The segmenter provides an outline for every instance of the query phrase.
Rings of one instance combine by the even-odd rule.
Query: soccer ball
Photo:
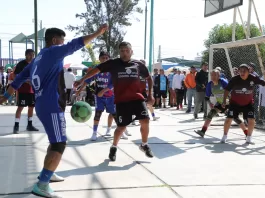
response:
[[[71,111],[71,116],[76,122],[83,123],[89,120],[92,114],[92,110],[91,106],[87,103],[82,101],[79,101],[77,102],[72,106]]]

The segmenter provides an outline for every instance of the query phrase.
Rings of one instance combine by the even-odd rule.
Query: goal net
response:
[[[261,51],[265,51],[265,36],[260,36],[262,37],[257,37],[246,40],[242,40],[233,42],[211,45],[209,55],[209,69],[210,73],[213,69],[219,67],[222,69],[224,74],[229,81],[236,73],[237,68],[242,64],[247,64],[254,63],[253,70],[257,73],[260,78],[264,76],[264,64],[262,60]],[[258,86],[256,86],[254,96],[254,104],[256,121],[263,121],[265,124],[265,88],[261,88]],[[218,117],[213,123],[213,125],[223,125],[224,117]],[[260,122],[256,122],[256,128],[265,128]]]

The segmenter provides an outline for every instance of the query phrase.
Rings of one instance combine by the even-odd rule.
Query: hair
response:
[[[146,65],[146,61],[142,59],[139,61],[141,62],[145,65]]]
[[[67,70],[68,72],[72,72],[72,68],[68,68]]]
[[[31,53],[34,53],[34,50],[32,49],[27,49],[25,52],[25,56]]]
[[[65,37],[66,35],[66,34],[63,30],[56,28],[50,28],[46,30],[45,35],[45,40],[46,44],[50,42],[51,42],[54,37],[63,37],[61,36]]]
[[[212,73],[216,73],[220,75],[220,71],[218,69],[214,69],[212,72]]]
[[[101,51],[99,55],[99,58],[103,56],[108,56],[110,59],[110,54],[109,56],[108,52],[104,51]]]
[[[132,48],[132,45],[128,42],[124,42],[126,41],[122,42],[119,44],[119,49],[122,47],[127,47]]]

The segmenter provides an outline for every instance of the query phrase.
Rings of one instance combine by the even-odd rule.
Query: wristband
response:
[[[3,96],[7,99],[8,99],[12,96],[7,92],[5,92]]]

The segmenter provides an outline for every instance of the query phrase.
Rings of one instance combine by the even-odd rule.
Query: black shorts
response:
[[[35,95],[32,93],[18,93],[17,104],[17,106],[21,107],[25,107],[29,106],[30,107],[34,107],[35,105]]]
[[[158,91],[160,92],[156,92],[155,98],[162,98],[160,97],[164,98],[167,98],[167,91]]]
[[[229,107],[229,105],[226,105],[224,109],[220,103],[216,103],[214,107],[215,108],[219,110],[221,112],[219,113],[224,113]]]
[[[243,114],[244,119],[249,119],[247,118],[253,119],[255,118],[254,113],[254,106],[251,104],[244,106],[239,106],[234,104],[230,104],[229,106],[227,118],[238,118],[240,113],[244,113]]]
[[[144,101],[140,100],[136,100],[136,101],[125,102],[116,104],[116,119],[117,126],[128,126],[133,120],[133,115],[137,116],[136,117],[135,120],[138,120],[149,119],[149,115],[148,110]]]

